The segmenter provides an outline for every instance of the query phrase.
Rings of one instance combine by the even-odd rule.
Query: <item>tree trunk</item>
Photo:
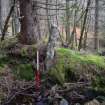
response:
[[[50,34],[51,29],[50,31],[51,28],[51,19],[50,21],[51,17],[48,15],[50,15],[49,11],[50,12],[48,9],[49,7],[48,3],[49,5],[49,0],[46,0],[46,12],[47,20],[48,28],[48,32],[49,36]]]
[[[58,6],[57,8],[58,2],[58,0],[56,0],[56,21],[57,27],[59,25],[58,22],[58,12],[60,11],[57,10]]]
[[[18,18],[19,16],[19,7],[18,6],[20,5],[16,4],[18,5],[14,7],[14,10],[12,16],[12,30],[13,34],[11,35],[15,35],[20,32],[20,23]]]
[[[15,3],[14,3],[10,10],[10,12],[9,12],[7,17],[6,18],[2,32],[1,42],[3,40],[4,40],[5,35],[8,29],[8,24],[11,16],[14,9]]]
[[[69,0],[66,0],[66,40],[68,44],[70,41],[70,18],[69,5]]]
[[[1,34],[2,27],[1,22],[1,0],[0,1],[0,36]]]
[[[3,26],[4,28],[5,21],[7,17],[10,10],[10,0],[0,0],[0,28],[2,32]]]
[[[73,29],[71,34],[70,41],[71,46],[69,46],[73,49],[75,49],[77,45],[76,33],[76,29],[77,23],[76,24],[77,18],[77,9],[74,9],[73,14],[74,15],[73,18]],[[77,5],[77,0],[75,0],[74,6],[75,5]]]
[[[88,0],[87,3],[86,11],[85,11],[83,23],[82,25],[81,34],[79,42],[78,50],[80,50],[82,47],[82,41],[84,32],[87,19],[88,11],[89,7],[91,3],[91,0]]]
[[[98,50],[99,43],[98,34],[98,22],[99,14],[98,16],[99,10],[99,0],[95,0],[95,22],[94,26],[95,24],[94,29],[94,49]]]
[[[20,43],[25,44],[32,44],[37,43],[38,39],[37,41],[38,35],[37,24],[38,20],[37,22],[37,15],[34,19],[33,16],[32,1],[33,0],[24,0],[26,1],[20,0],[20,8],[21,22],[21,31],[20,40],[19,38]],[[36,1],[35,8],[36,13],[37,12],[36,9],[37,2]]]

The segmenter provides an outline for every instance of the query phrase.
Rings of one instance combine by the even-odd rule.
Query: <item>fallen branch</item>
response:
[[[24,93],[26,91],[34,87],[35,84],[32,84],[32,85],[22,90],[18,90],[17,92],[11,94],[7,99],[2,105],[6,105],[10,104],[12,100],[16,98],[16,96],[17,96]]]
[[[66,83],[65,82],[64,87],[66,87],[66,89],[58,90],[56,88],[56,92],[59,93],[69,92],[73,90],[75,90],[79,88],[87,88],[92,84],[90,83],[85,83],[80,82],[76,83]]]

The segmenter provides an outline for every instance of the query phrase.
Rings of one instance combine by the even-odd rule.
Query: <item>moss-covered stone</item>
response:
[[[88,80],[95,80],[95,78],[97,75],[101,76],[101,73],[105,72],[105,57],[103,57],[96,55],[82,55],[78,52],[70,50],[71,49],[60,48],[58,49],[56,49],[55,65],[50,69],[52,70],[49,70],[49,75],[53,78],[57,80],[60,84],[63,84],[65,82],[70,82],[71,79],[72,82],[77,80],[77,81],[82,78],[86,78]],[[99,78],[102,80],[104,79]]]
[[[65,82],[74,82],[78,81],[82,78],[84,78],[90,81],[92,81],[92,85],[94,89],[98,90],[98,89],[102,90],[103,89],[104,91],[105,81],[105,75],[104,77],[105,71],[105,57],[103,57],[96,55],[82,55],[78,52],[63,48],[58,48],[60,49],[56,49],[56,53],[54,61],[52,68],[50,68],[49,73],[48,73],[51,78],[56,81],[60,84],[63,84]],[[0,68],[6,67],[4,66],[7,65],[12,64],[11,70],[13,71],[13,72],[19,79],[32,80],[34,79],[34,75],[33,70],[31,64],[29,64],[28,58],[24,58],[24,56],[28,56],[26,55],[31,53],[28,52],[28,49],[30,49],[30,46],[26,47],[22,47],[21,51],[23,58],[20,58],[20,60],[12,58],[13,57],[1,57],[0,60]],[[34,55],[36,49],[35,45],[31,45],[34,47],[31,47]],[[0,69],[2,70],[4,69]]]

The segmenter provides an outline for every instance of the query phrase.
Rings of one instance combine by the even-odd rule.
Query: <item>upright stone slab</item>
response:
[[[53,64],[53,60],[55,53],[55,48],[61,47],[60,46],[61,44],[60,39],[60,35],[58,27],[54,25],[51,25],[50,33],[49,40],[47,48],[47,52],[46,63],[46,69],[48,70]]]

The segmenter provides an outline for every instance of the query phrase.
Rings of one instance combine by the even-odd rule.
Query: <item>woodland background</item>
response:
[[[105,101],[105,56],[104,58],[105,52],[105,1],[103,0],[0,0],[0,54],[0,101],[1,105],[33,105],[38,103],[36,101],[44,103],[42,105],[77,105],[77,103],[81,105],[104,105]],[[35,75],[37,72],[37,61],[39,61],[39,68],[41,77],[40,93],[37,97],[37,91],[35,91],[35,86],[36,82],[35,79]],[[47,99],[46,104],[41,101],[46,97]],[[39,53],[39,60],[37,58],[37,50]],[[41,96],[40,101],[37,100],[38,97]],[[47,91],[47,97],[45,95]]]

